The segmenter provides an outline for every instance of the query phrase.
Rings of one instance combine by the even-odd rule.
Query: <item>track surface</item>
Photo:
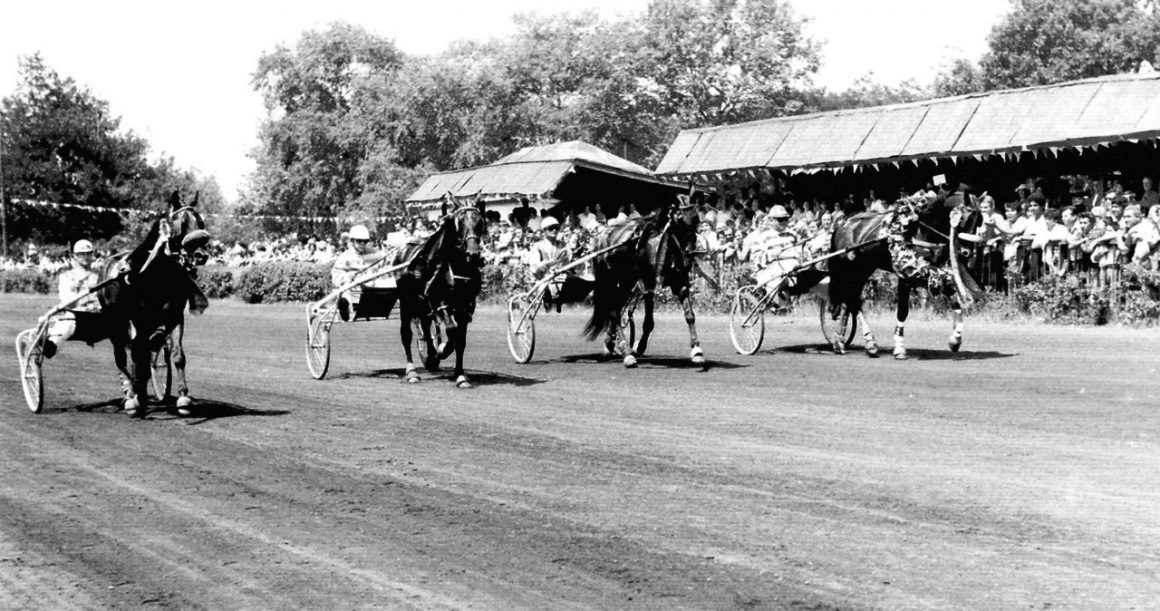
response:
[[[822,353],[815,319],[770,319],[765,350],[750,358],[732,354],[726,317],[702,317],[700,328],[711,369],[703,373],[688,364],[684,325],[680,317],[661,316],[650,357],[635,372],[594,358],[595,346],[578,339],[583,313],[541,314],[535,361],[516,366],[507,355],[502,310],[484,307],[471,331],[468,361],[479,387],[466,392],[431,374],[419,386],[402,385],[397,321],[337,325],[330,378],[313,382],[304,368],[302,306],[253,306],[217,301],[187,332],[191,383],[201,411],[184,421],[158,411],[143,421],[130,419],[110,405],[118,389],[108,348],[71,344],[46,366],[46,411],[36,416],[24,408],[10,346],[0,365],[0,608],[711,608],[1151,608],[1160,600],[1160,359],[1159,332],[988,324],[969,321],[963,353],[953,357],[944,349],[945,321],[917,322],[908,327],[909,362]],[[52,304],[47,297],[0,295],[0,331],[6,343]],[[889,320],[876,315],[880,339],[889,340]]]

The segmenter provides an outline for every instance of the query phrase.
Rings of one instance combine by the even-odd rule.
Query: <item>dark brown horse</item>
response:
[[[692,273],[698,269],[696,246],[697,213],[692,206],[676,206],[660,210],[656,214],[613,227],[594,250],[625,241],[625,246],[597,257],[594,262],[593,312],[582,333],[590,342],[606,332],[605,351],[613,354],[617,342],[621,342],[625,367],[635,367],[639,356],[646,352],[650,335],[654,327],[654,309],[655,291],[660,287],[668,288],[681,303],[690,334],[690,358],[696,364],[704,366],[705,361],[696,330],[692,294]],[[638,304],[643,305],[644,315],[640,335],[635,344],[630,346],[620,332],[623,319],[631,319]]]
[[[907,359],[904,337],[911,290],[926,284],[934,295],[941,295],[951,300],[953,328],[947,344],[952,352],[958,352],[962,342],[964,300],[971,300],[978,287],[968,273],[961,257],[950,249],[951,232],[971,232],[981,219],[977,211],[947,200],[923,201],[899,202],[890,212],[855,214],[835,230],[831,244],[831,253],[857,246],[852,252],[829,259],[831,314],[835,327],[840,327],[847,314],[862,327],[867,355],[878,356],[879,348],[864,315],[862,293],[869,278],[878,270],[886,270],[898,276],[893,355],[898,360]],[[835,352],[843,353],[846,345],[840,339],[833,344]],[[835,328],[830,337],[844,337],[845,329]]]
[[[98,293],[101,309],[84,323],[91,329],[84,334],[88,341],[108,338],[113,345],[115,363],[127,382],[125,409],[130,416],[143,416],[147,407],[147,389],[152,370],[153,354],[164,348],[172,332],[183,322],[186,305],[195,313],[203,311],[209,304],[179,257],[168,251],[168,224],[159,219],[154,221],[144,240],[126,256],[109,258],[102,266],[100,281],[111,280]],[[199,235],[185,243],[204,243],[204,237]]]
[[[473,317],[477,298],[482,286],[482,265],[481,243],[487,231],[482,204],[472,207],[461,207],[446,215],[437,231],[416,247],[402,250],[396,255],[395,262],[411,261],[396,281],[401,325],[401,338],[406,356],[405,380],[414,384],[419,381],[412,355],[413,319],[419,321],[427,348],[427,370],[435,369],[439,361],[455,353],[456,359],[453,375],[459,388],[471,388],[472,384],[463,370],[463,358],[466,346],[467,328]],[[435,346],[432,337],[432,326],[445,332],[447,343],[443,346]]]

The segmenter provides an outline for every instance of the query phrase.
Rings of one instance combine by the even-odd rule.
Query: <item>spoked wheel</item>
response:
[[[730,319],[730,333],[733,345],[737,352],[744,355],[752,355],[760,349],[764,338],[765,290],[757,285],[750,285],[739,288],[733,301]]]
[[[508,308],[508,320],[507,339],[510,352],[516,362],[521,364],[529,362],[533,355],[535,347],[535,324],[532,304],[519,297],[514,296],[509,299]]]
[[[18,333],[16,340],[16,351],[19,364],[22,388],[28,408],[34,413],[39,413],[43,406],[43,380],[42,376],[43,344],[43,338],[38,329],[29,329]]]
[[[321,380],[326,376],[330,362],[330,332],[331,322],[327,316],[322,315],[310,318],[306,342],[306,353],[308,369],[315,380]]]
[[[152,362],[152,370],[151,383],[154,395],[158,399],[164,399],[169,396],[172,390],[172,380],[173,376],[171,354],[167,339],[166,345],[164,345],[153,355]]]
[[[828,298],[821,298],[819,302],[819,319],[822,332],[827,344],[831,346],[835,345],[835,333],[829,311],[830,307],[830,302]],[[836,334],[842,338],[844,348],[849,348],[853,341],[857,330],[857,320],[848,311],[843,311]]]

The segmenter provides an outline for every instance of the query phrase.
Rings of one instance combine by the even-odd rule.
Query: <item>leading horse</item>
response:
[[[152,370],[152,355],[162,349],[171,334],[183,321],[186,305],[195,313],[203,312],[209,303],[178,256],[168,251],[170,240],[169,223],[157,218],[152,224],[144,240],[125,256],[108,258],[102,266],[99,281],[108,283],[97,292],[101,308],[92,321],[113,345],[115,363],[127,382],[125,410],[129,416],[142,417],[147,407],[147,389]],[[180,238],[187,247],[203,245],[208,236],[191,233]]]
[[[606,332],[605,352],[614,353],[617,341],[623,344],[624,364],[628,368],[636,367],[638,357],[646,352],[650,335],[654,327],[654,300],[657,287],[667,287],[681,304],[690,335],[690,358],[694,364],[705,366],[705,359],[696,330],[692,291],[692,272],[698,271],[696,230],[698,219],[695,207],[689,204],[662,208],[656,214],[613,227],[593,249],[597,250],[623,242],[624,246],[603,254],[594,260],[593,312],[582,333],[590,342]],[[634,345],[627,345],[629,338],[619,337],[622,319],[631,319],[638,304],[643,304],[644,314],[640,336]]]
[[[402,249],[395,257],[395,263],[411,261],[396,281],[401,325],[400,334],[406,357],[404,379],[411,384],[419,381],[412,354],[412,321],[418,319],[427,348],[427,370],[433,370],[439,361],[454,352],[456,357],[453,375],[459,388],[472,388],[472,383],[463,370],[463,358],[466,346],[467,329],[475,310],[477,297],[482,287],[482,240],[488,231],[482,203],[461,207],[445,215],[438,230],[424,241],[410,248]],[[433,325],[443,329],[447,340],[444,346],[434,346],[431,332]]]
[[[867,355],[876,357],[880,349],[863,313],[863,290],[871,275],[878,270],[892,271],[898,278],[893,354],[899,361],[907,358],[904,338],[911,290],[926,283],[933,295],[943,295],[951,301],[953,328],[948,340],[949,350],[957,353],[962,343],[964,301],[969,301],[979,289],[962,263],[962,257],[951,240],[952,232],[971,232],[981,219],[979,213],[967,205],[962,196],[951,199],[911,199],[898,202],[887,213],[865,213],[853,215],[835,230],[831,243],[832,254],[852,247],[852,252],[829,259],[831,316],[837,328],[848,314],[862,326]],[[845,343],[839,339],[832,344],[836,353],[845,353]],[[831,337],[842,338],[846,329],[835,328]]]

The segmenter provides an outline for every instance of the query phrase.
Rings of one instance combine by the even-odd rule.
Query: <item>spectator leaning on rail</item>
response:
[[[58,292],[61,305],[69,304],[81,297],[75,304],[70,305],[66,311],[58,316],[50,326],[47,340],[43,349],[43,355],[47,358],[51,358],[56,354],[61,343],[77,335],[78,317],[84,318],[84,313],[93,313],[100,309],[96,295],[90,294],[82,298],[87,293],[97,284],[97,274],[91,269],[94,256],[92,243],[85,238],[76,242],[73,248],[69,268],[60,274],[58,281]],[[84,334],[77,339],[86,339]]]
[[[387,255],[374,249],[370,243],[371,236],[366,226],[360,224],[352,226],[349,232],[349,248],[337,257],[331,271],[332,282],[337,288],[345,285],[355,279],[358,274],[381,260]],[[351,316],[351,304],[357,304],[361,296],[361,285],[343,292],[337,303],[340,318],[345,321],[349,320]]]

